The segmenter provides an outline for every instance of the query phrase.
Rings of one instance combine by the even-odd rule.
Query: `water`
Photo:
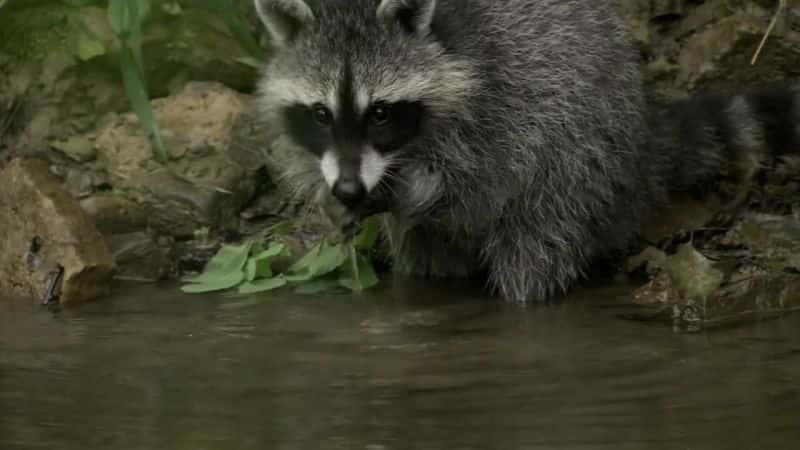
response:
[[[616,288],[578,292],[564,304],[523,309],[488,300],[475,290],[419,285],[385,289],[360,299],[295,297],[230,308],[230,300],[218,297],[183,297],[171,286],[125,288],[115,299],[53,314],[26,303],[0,302],[0,449],[221,449],[443,449],[800,449],[800,315],[702,334],[677,334],[667,326],[624,320],[619,314],[628,310]]]

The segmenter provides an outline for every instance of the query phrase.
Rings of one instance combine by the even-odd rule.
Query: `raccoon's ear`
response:
[[[254,0],[256,9],[262,21],[265,25],[273,40],[279,46],[285,45],[301,28],[315,20],[314,14],[304,0]]]
[[[378,8],[377,13],[379,19],[387,23],[398,22],[409,31],[418,34],[425,35],[429,33],[434,18],[436,7],[436,0],[382,0]]]

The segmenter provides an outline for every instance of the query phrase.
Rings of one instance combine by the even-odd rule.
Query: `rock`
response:
[[[255,168],[241,166],[227,155],[231,128],[237,117],[247,104],[247,98],[217,83],[199,83],[190,83],[177,95],[153,101],[154,110],[166,144],[171,154],[171,160],[162,165],[153,160],[149,143],[135,116],[131,113],[117,116],[100,129],[94,132],[99,161],[107,168],[113,188],[124,190],[129,197],[147,211],[150,225],[163,233],[179,238],[189,238],[197,228],[208,227],[214,229],[233,225],[242,206],[252,197],[256,187]]]
[[[642,237],[650,243],[658,243],[679,233],[694,230],[703,226],[713,219],[722,209],[722,203],[719,196],[711,192],[702,199],[696,199],[687,194],[677,193],[671,193],[668,204],[652,211],[644,218],[642,228]]]
[[[182,277],[188,274],[195,274],[201,272],[210,259],[218,252],[221,247],[221,242],[215,241],[185,241],[176,243],[174,250],[174,259],[177,265],[176,269],[178,277]]]
[[[105,172],[100,170],[95,169],[89,165],[79,165],[75,164],[65,165],[53,164],[50,171],[63,178],[64,186],[76,199],[81,199],[91,195],[99,191],[110,187],[109,179]],[[51,162],[55,158],[50,158]]]
[[[330,224],[322,215],[320,208],[308,208],[303,199],[291,194],[292,189],[285,180],[285,169],[291,165],[297,153],[305,150],[298,148],[286,135],[278,135],[262,122],[257,106],[251,103],[237,119],[231,131],[231,141],[228,151],[229,156],[245,167],[258,167],[263,169],[263,173],[257,173],[256,177],[260,187],[258,194],[249,202],[240,214],[241,219],[240,230],[247,234],[255,234],[267,227],[283,220],[302,218],[294,234],[303,242],[317,242],[325,232],[330,231]]]
[[[662,271],[644,285],[633,292],[632,301],[638,304],[655,308],[656,313],[647,319],[671,321],[677,328],[692,331],[714,327],[748,322],[800,310],[800,273],[774,271],[750,262],[753,258],[741,256],[738,251],[718,252],[723,261],[714,263],[689,244],[685,244],[673,255],[667,257]]]
[[[172,270],[172,265],[169,255],[170,248],[159,245],[156,238],[150,233],[144,232],[133,232],[135,233],[113,235],[105,237],[118,269],[115,278],[123,280],[147,282],[153,282],[165,279],[169,276]]]
[[[105,235],[133,233],[148,228],[150,223],[148,211],[141,205],[128,197],[124,192],[112,193],[90,196],[80,201],[80,206],[92,219],[100,232]]]
[[[761,265],[775,272],[793,271],[800,272],[800,220],[794,217],[764,214],[750,214],[732,230],[739,238],[741,243],[748,248],[752,257]]]
[[[661,272],[654,278],[634,291],[631,296],[631,300],[635,303],[642,305],[668,305],[676,297],[672,288],[672,283],[669,275],[665,272]]]
[[[110,294],[114,265],[112,257],[102,237],[91,221],[68,192],[63,189],[60,182],[51,174],[47,163],[39,160],[15,159],[0,174],[4,184],[0,196],[0,228],[5,232],[0,242],[0,289],[22,296],[43,300],[45,296],[52,272],[59,266],[63,267],[60,302],[64,304],[77,303],[101,298]],[[40,240],[37,251],[29,253],[36,237]]]
[[[56,139],[50,142],[51,146],[73,160],[80,163],[90,161],[96,159],[96,150],[94,147],[92,142],[85,136],[74,136],[64,139]]]
[[[777,8],[777,0],[690,1],[686,0],[622,0],[622,9],[645,58],[647,80],[657,97],[683,97],[687,91],[709,88],[727,90],[764,82],[782,80],[797,74],[800,62],[800,2],[790,0],[755,65],[751,65],[751,60]]]

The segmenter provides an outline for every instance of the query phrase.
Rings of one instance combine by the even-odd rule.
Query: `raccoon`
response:
[[[591,260],[626,249],[638,232],[643,214],[662,205],[669,189],[689,189],[730,166],[747,176],[765,159],[769,140],[799,142],[800,101],[796,92],[782,97],[776,112],[768,95],[698,98],[653,112],[645,100],[639,57],[613,3],[564,0],[254,0],[258,13],[269,33],[272,48],[259,85],[260,113],[267,126],[286,136],[298,147],[296,159],[286,175],[300,194],[337,207],[342,226],[370,214],[384,212],[395,270],[405,275],[441,278],[485,276],[490,287],[509,301],[542,301],[566,290],[587,271]],[[756,117],[768,112],[780,122],[767,127]],[[789,125],[793,131],[774,138]]]

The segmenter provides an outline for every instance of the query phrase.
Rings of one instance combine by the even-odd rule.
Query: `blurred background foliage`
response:
[[[254,87],[258,64],[264,59],[263,42],[264,36],[249,0],[1,0],[0,6],[0,77],[7,81],[5,92],[0,93],[0,104],[23,98],[30,110],[41,110],[36,104],[52,104],[53,114],[35,117],[44,123],[31,127],[27,144],[38,146],[37,133],[54,137],[85,130],[99,118],[100,112],[134,110],[149,135],[156,159],[163,160],[167,157],[147,100],[175,93],[188,81],[217,81],[241,92],[250,92]],[[69,122],[65,129],[60,122]]]

